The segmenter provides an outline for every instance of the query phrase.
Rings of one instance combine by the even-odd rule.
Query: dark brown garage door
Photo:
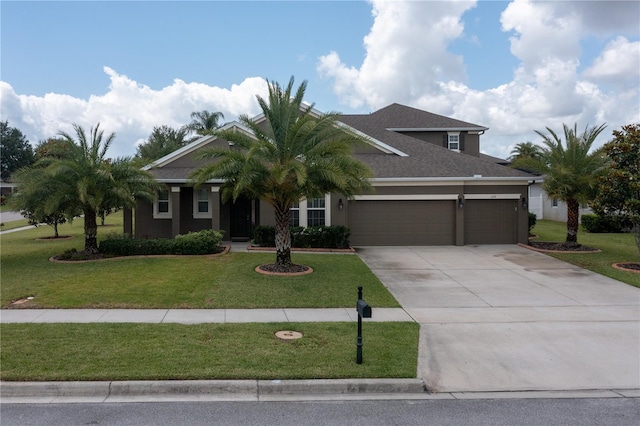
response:
[[[517,243],[517,200],[466,200],[465,205],[464,219],[465,225],[465,244],[510,244]]]
[[[351,245],[455,245],[455,201],[365,201],[349,201],[348,212],[348,225],[351,230]]]

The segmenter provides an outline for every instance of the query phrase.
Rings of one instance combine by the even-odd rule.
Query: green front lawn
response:
[[[167,258],[123,258],[83,263],[61,264],[49,262],[49,257],[74,247],[80,250],[83,246],[83,220],[77,218],[73,223],[60,226],[60,235],[73,235],[72,240],[35,240],[52,234],[49,226],[3,235],[1,259],[2,265],[2,307],[7,308],[12,301],[29,296],[35,299],[22,307],[55,308],[297,308],[353,307],[357,298],[357,286],[363,286],[366,301],[374,307],[398,307],[399,305],[377,278],[357,256],[340,254],[293,254],[293,262],[307,265],[315,269],[312,274],[294,277],[267,276],[254,272],[255,266],[275,261],[275,253],[231,253],[219,256],[190,256]],[[99,238],[122,231],[121,216],[107,217],[107,226],[99,227]]]
[[[270,323],[266,324],[209,324],[191,325],[169,324],[2,324],[0,328],[2,336],[1,380],[21,381],[95,380],[227,379],[416,378],[419,325],[415,323],[364,323],[363,328],[363,365],[355,364],[356,323]],[[273,336],[279,330],[292,330],[301,332],[304,336],[297,341],[283,342]]]
[[[621,262],[637,262],[639,256],[633,233],[588,233],[581,227],[578,234],[578,242],[583,245],[601,249],[602,253],[546,253],[549,255],[564,261],[640,288],[640,274],[614,269],[611,264]],[[544,220],[538,220],[536,225],[531,232],[540,237],[533,241],[564,241],[566,237],[566,223]]]

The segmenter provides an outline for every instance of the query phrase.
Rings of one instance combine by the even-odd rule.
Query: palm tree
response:
[[[521,142],[515,145],[514,149],[511,151],[509,159],[510,161],[514,161],[517,159],[528,158],[536,160],[540,158],[541,151],[539,146],[529,141],[525,142]]]
[[[202,136],[214,134],[214,133],[221,125],[217,122],[221,119],[224,120],[224,115],[220,112],[210,112],[206,110],[193,112],[191,114],[192,122],[185,126],[188,130],[193,131],[197,134]]]
[[[536,160],[529,158],[517,159],[512,163],[512,167],[529,169],[545,175],[543,188],[549,197],[566,202],[567,206],[567,233],[565,243],[566,247],[576,247],[579,222],[579,203],[588,201],[593,195],[597,176],[605,164],[606,159],[599,150],[591,152],[592,146],[598,136],[605,128],[605,124],[595,127],[586,127],[582,134],[578,134],[576,123],[572,129],[564,123],[564,146],[560,137],[551,129],[546,127],[548,134],[540,131],[535,132],[543,138],[544,146],[541,150],[540,158]]]
[[[242,195],[263,200],[274,207],[276,222],[276,265],[286,269],[291,267],[290,209],[301,199],[321,197],[330,192],[339,192],[349,197],[362,190],[370,187],[368,179],[371,175],[370,169],[352,156],[354,145],[364,142],[363,138],[338,126],[336,113],[318,115],[313,110],[313,105],[302,104],[307,82],[303,82],[292,96],[294,81],[293,76],[284,88],[277,83],[268,81],[268,100],[256,96],[265,119],[264,123],[256,124],[245,114],[238,118],[249,130],[251,134],[230,130],[219,132],[219,136],[233,144],[231,149],[211,149],[205,152],[201,158],[219,159],[193,172],[192,176],[197,186],[212,178],[225,179],[221,194],[223,200],[236,199]]]
[[[104,138],[98,122],[95,128],[91,128],[89,138],[81,126],[74,124],[77,141],[70,135],[64,132],[58,133],[69,145],[69,151],[63,156],[42,158],[39,164],[49,176],[51,180],[57,183],[55,190],[48,194],[46,202],[56,204],[56,200],[65,199],[65,205],[73,205],[84,214],[85,254],[94,254],[98,252],[96,215],[99,209],[107,207],[134,207],[136,198],[154,199],[156,184],[150,174],[135,167],[129,158],[121,158],[113,160],[105,158],[107,150],[115,137],[114,132]]]

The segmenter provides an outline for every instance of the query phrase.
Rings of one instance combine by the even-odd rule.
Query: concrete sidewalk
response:
[[[640,289],[568,264],[546,255],[514,245],[443,247],[363,247],[357,253],[388,288],[412,318],[421,323],[418,376],[424,379],[428,388],[439,392],[606,389],[640,389]]]
[[[355,308],[335,308],[317,309],[297,308],[275,309],[10,309],[0,310],[0,323],[176,323],[187,324],[210,323],[244,323],[287,322],[356,322],[357,314]],[[363,320],[373,322],[383,322],[414,321],[402,308],[374,308],[372,318]]]

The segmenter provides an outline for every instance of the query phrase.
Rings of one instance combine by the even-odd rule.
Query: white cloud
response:
[[[634,37],[638,36],[637,17],[639,8],[637,2],[561,2],[534,2],[527,0],[516,0],[507,5],[501,16],[502,29],[510,36],[510,53],[521,61],[511,81],[491,89],[479,91],[466,86],[464,59],[448,51],[450,42],[465,36],[463,14],[475,3],[400,1],[389,2],[373,0],[372,4],[375,21],[364,41],[366,57],[360,66],[342,63],[338,52],[331,52],[321,57],[317,68],[320,75],[333,79],[333,89],[343,103],[353,107],[376,109],[395,101],[490,127],[482,140],[484,152],[506,157],[517,142],[540,139],[533,131],[549,127],[560,130],[563,124],[594,125],[606,122],[609,126],[599,140],[599,145],[611,137],[610,131],[630,122],[640,122],[639,67],[640,60],[639,43],[620,36],[621,31],[631,31]],[[581,42],[588,37],[615,37],[592,64],[588,64],[584,73],[580,73]],[[612,90],[602,85],[606,82],[620,86],[624,82],[624,89]]]
[[[16,94],[10,84],[0,81],[0,92],[2,119],[7,120],[11,126],[19,128],[34,145],[39,141],[56,135],[60,131],[72,132],[72,123],[78,123],[87,130],[99,122],[106,133],[116,132],[117,136],[108,155],[113,156],[134,155],[136,144],[146,139],[154,126],[165,125],[177,127],[190,122],[190,112],[202,110],[221,111],[227,121],[233,120],[240,114],[257,114],[258,106],[255,100],[256,94],[266,96],[266,83],[262,78],[254,77],[248,78],[229,89],[209,86],[201,83],[187,83],[176,78],[172,85],[156,90],[132,80],[108,67],[103,67],[111,82],[108,92],[102,95],[93,95],[87,100],[51,93],[41,97]]]
[[[601,53],[594,61],[592,65],[584,72],[584,76],[597,82],[601,82],[612,83],[624,87],[637,86],[639,82],[640,56],[640,42],[631,42],[626,38],[621,36],[608,43]]]
[[[374,22],[370,32],[364,39],[366,56],[360,68],[350,67],[341,62],[338,52],[331,52],[320,58],[318,69],[321,75],[334,79],[334,91],[344,103],[353,108],[359,107],[365,104],[373,108],[381,107],[387,104],[391,98],[401,101],[407,101],[419,96],[424,92],[425,88],[436,92],[440,89],[436,82],[446,79],[465,81],[465,71],[462,58],[449,52],[447,48],[449,43],[462,35],[463,27],[459,19],[463,13],[474,6],[476,2],[438,2],[392,1],[372,0]]]

